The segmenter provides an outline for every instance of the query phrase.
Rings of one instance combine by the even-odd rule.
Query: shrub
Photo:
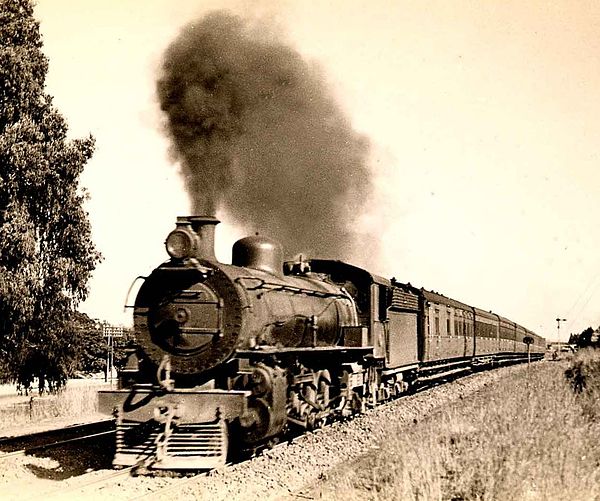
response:
[[[565,376],[576,393],[581,393],[586,390],[589,391],[596,391],[600,390],[600,351],[593,349],[585,349],[578,352],[576,356],[571,360],[571,364],[565,372]]]
[[[570,365],[565,371],[565,376],[571,387],[577,395],[578,403],[581,407],[584,416],[593,421],[597,420],[600,416],[600,350],[590,349],[581,350],[571,361]]]

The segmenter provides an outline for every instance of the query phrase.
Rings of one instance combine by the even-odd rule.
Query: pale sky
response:
[[[548,338],[556,338],[556,316],[568,319],[561,327],[561,336],[600,324],[600,173],[600,3],[596,1],[373,1],[284,1],[39,0],[36,9],[50,66],[46,89],[69,124],[73,138],[92,134],[98,142],[81,182],[92,196],[88,204],[95,242],[104,256],[91,281],[91,295],[81,308],[92,316],[130,325],[130,312],[122,311],[130,283],[166,259],[164,240],[178,215],[187,215],[190,209],[175,167],[171,164],[153,89],[161,55],[181,27],[213,9],[223,9],[246,16],[271,17],[283,36],[307,59],[318,63],[353,126],[374,143],[371,165],[377,190],[376,202],[363,220],[379,230],[386,255],[372,263],[368,256],[359,257],[372,271],[433,290],[512,319]],[[228,263],[232,243],[245,233],[220,213],[223,222],[217,229],[217,257]]]

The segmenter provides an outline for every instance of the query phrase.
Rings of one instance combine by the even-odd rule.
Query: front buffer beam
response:
[[[228,423],[248,415],[248,391],[178,389],[168,392],[159,387],[150,385],[139,385],[130,390],[103,390],[99,392],[99,412],[116,416],[116,452],[112,465],[119,467],[140,465],[152,469],[212,469],[225,464],[228,450]]]

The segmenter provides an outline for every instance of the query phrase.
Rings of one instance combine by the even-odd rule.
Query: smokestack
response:
[[[188,219],[191,224],[192,230],[199,236],[199,242],[197,250],[197,258],[202,259],[216,261],[215,250],[215,242],[214,238],[216,225],[221,222],[216,218],[211,216],[189,216]]]
[[[210,216],[179,216],[176,222],[176,229],[168,235],[166,242],[167,251],[171,257],[178,259],[190,257],[212,261],[216,261],[214,249],[214,239],[215,227],[220,221],[214,217]]]

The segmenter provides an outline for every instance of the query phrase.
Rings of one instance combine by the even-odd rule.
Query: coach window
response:
[[[379,317],[380,321],[386,321],[388,317],[387,313],[388,303],[388,288],[383,285],[379,285]]]
[[[435,335],[440,336],[440,317],[439,319],[440,313],[438,308],[435,308]]]
[[[371,289],[371,309],[372,317],[373,321],[377,321],[382,322],[387,320],[387,287],[376,284],[372,284]]]
[[[446,331],[447,336],[451,337],[452,336],[451,325],[451,311],[449,310],[447,310],[446,323],[446,327],[447,333]]]

